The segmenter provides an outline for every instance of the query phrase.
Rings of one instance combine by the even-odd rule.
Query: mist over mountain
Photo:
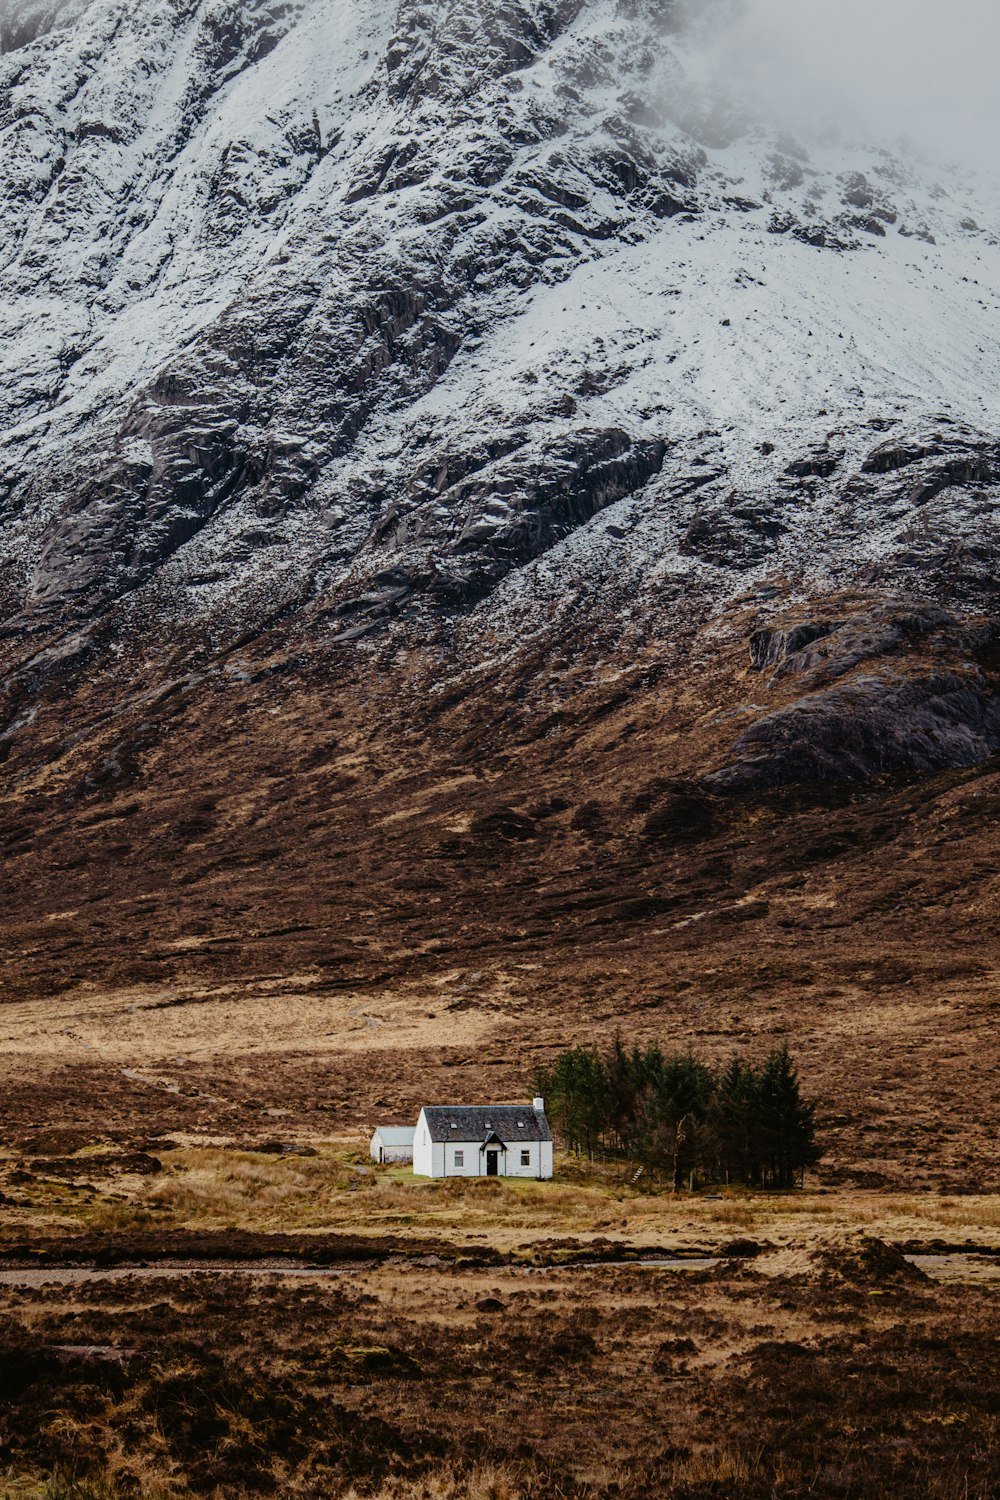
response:
[[[993,61],[1000,49],[1000,16],[988,0],[959,0],[945,7],[936,0],[847,0],[836,6],[812,0],[723,0],[717,5],[691,5],[686,16],[687,29],[696,44],[693,60],[703,82],[744,100],[761,115],[792,129],[867,135],[885,145],[919,151],[939,162],[946,158],[995,173],[1000,107]]]

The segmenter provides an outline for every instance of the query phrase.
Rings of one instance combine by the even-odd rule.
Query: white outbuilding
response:
[[[370,1154],[373,1159],[380,1163],[413,1161],[415,1127],[401,1127],[379,1126],[374,1131],[370,1144]]]
[[[424,1106],[418,1118],[413,1144],[413,1174],[435,1178],[495,1176],[547,1179],[553,1175],[553,1141],[542,1098],[536,1098],[531,1105],[447,1106]]]

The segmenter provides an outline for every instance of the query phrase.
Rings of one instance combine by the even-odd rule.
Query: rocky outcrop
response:
[[[995,623],[966,621],[938,606],[913,601],[907,603],[894,601],[851,610],[847,619],[810,621],[795,624],[763,626],[751,634],[749,645],[751,664],[760,671],[773,665],[772,685],[792,676],[800,687],[821,686],[847,674],[862,663],[877,657],[890,657],[918,647],[940,655],[974,655],[989,646],[996,633]]]
[[[749,643],[751,665],[758,670],[792,661],[801,666],[804,650],[818,641],[826,640],[840,628],[840,621],[810,621],[804,623],[780,627],[765,626],[753,631]]]
[[[1000,698],[991,693],[981,679],[949,673],[892,681],[879,676],[861,675],[845,685],[804,698],[761,719],[745,731],[733,745],[734,762],[705,778],[712,789],[731,792],[802,783],[862,781],[885,776],[919,776],[978,764],[1000,750]]]
[[[887,776],[911,777],[976,765],[1000,750],[1000,685],[993,672],[993,646],[1000,633],[995,620],[969,620],[932,605],[896,602],[845,611],[847,618],[768,624],[753,630],[748,646],[755,671],[769,671],[768,686],[776,694],[797,696],[755,719],[732,745],[730,763],[708,775],[706,785],[718,791],[738,791],[787,784],[858,781]]]
[[[450,484],[448,459],[444,458],[430,482],[414,486],[407,506],[394,506],[384,556],[398,559],[390,576],[411,591],[422,592],[442,606],[464,609],[482,598],[512,570],[540,556],[615,502],[636,493],[661,469],[667,444],[660,441],[632,441],[624,430],[611,430],[572,430],[544,446],[528,443]],[[345,616],[363,610],[370,620],[373,606],[370,598],[345,600],[338,608]],[[401,597],[394,589],[391,604],[398,606]]]

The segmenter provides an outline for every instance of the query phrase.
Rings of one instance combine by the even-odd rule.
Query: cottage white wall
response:
[[[508,1169],[508,1175],[512,1175],[536,1178],[550,1178],[553,1174],[553,1149],[552,1142],[529,1142],[523,1147],[516,1145],[509,1150],[508,1155],[512,1163]],[[521,1149],[528,1150],[530,1158],[530,1165],[521,1167]]]
[[[480,1175],[479,1166],[479,1142],[448,1141],[442,1144],[443,1168],[442,1176],[473,1177]],[[456,1164],[455,1158],[457,1151],[464,1155],[464,1163],[461,1167]]]
[[[478,1177],[486,1175],[486,1153],[481,1151],[482,1140],[469,1141],[449,1140],[445,1142],[432,1142],[423,1110],[421,1110],[415,1132],[413,1151],[413,1174],[428,1177]],[[498,1175],[525,1178],[551,1178],[553,1174],[553,1148],[551,1142],[528,1141],[523,1143],[515,1140],[507,1143],[507,1152],[498,1151]],[[455,1151],[462,1152],[464,1159],[462,1165],[456,1165]],[[528,1163],[521,1165],[521,1150],[528,1152]]]
[[[435,1147],[430,1139],[431,1135],[422,1109],[415,1130],[413,1152],[413,1174],[429,1177],[443,1174],[443,1160],[439,1171],[435,1173],[434,1166]]]
[[[547,1142],[509,1143],[506,1153],[498,1150],[498,1175],[503,1176],[528,1178],[551,1177],[553,1169],[551,1143]],[[486,1175],[486,1153],[480,1150],[482,1141],[471,1142],[449,1141],[440,1145],[441,1159],[439,1168],[432,1175],[452,1177],[477,1177]],[[525,1150],[530,1158],[526,1166],[521,1163],[521,1152]],[[461,1152],[464,1158],[462,1166],[457,1165],[455,1160],[456,1152]],[[415,1154],[414,1172],[418,1171]]]
[[[444,1170],[442,1175],[460,1177],[476,1177],[486,1175],[486,1162],[485,1153],[480,1152],[481,1140],[471,1141],[449,1141],[442,1146],[444,1158]],[[500,1152],[499,1165],[499,1175],[504,1175],[503,1156]],[[464,1157],[463,1163],[460,1167],[454,1158],[459,1151]]]
[[[539,1143],[531,1141],[522,1144],[516,1141],[512,1144],[508,1143],[508,1150],[506,1154],[506,1175],[514,1177],[534,1178],[538,1176],[538,1151]],[[529,1160],[528,1164],[522,1166],[521,1157],[523,1152],[527,1152]]]

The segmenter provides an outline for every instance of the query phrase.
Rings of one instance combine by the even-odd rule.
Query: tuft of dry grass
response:
[[[353,1486],[342,1494],[341,1500],[529,1500],[540,1491],[540,1476],[534,1467],[487,1463],[474,1466],[467,1474],[456,1474],[453,1470],[444,1469],[416,1480],[398,1477],[387,1480],[375,1489],[358,1490]],[[546,1494],[553,1492],[546,1486]]]
[[[725,1495],[749,1493],[780,1493],[779,1488],[786,1480],[785,1469],[780,1457],[776,1461],[766,1459],[763,1444],[752,1448],[730,1440],[713,1449],[702,1449],[677,1461],[672,1473],[672,1486],[680,1493],[691,1491],[713,1495]]]
[[[0,1500],[177,1500],[177,1490],[155,1479],[138,1480],[132,1475],[123,1485],[112,1471],[82,1476],[58,1470],[47,1477],[16,1474],[12,1471],[0,1475]]]

